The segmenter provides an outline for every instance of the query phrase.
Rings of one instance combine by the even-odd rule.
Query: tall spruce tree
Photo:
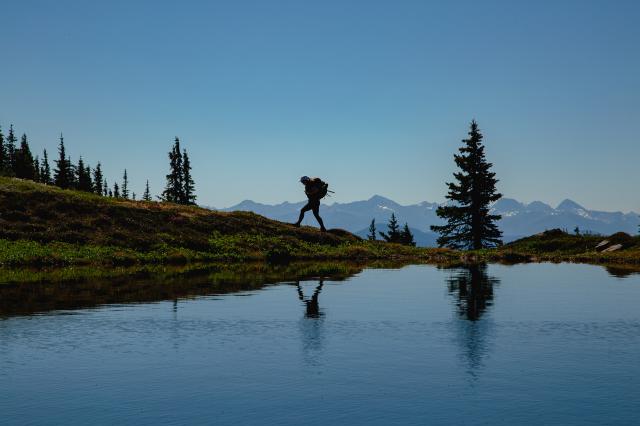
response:
[[[103,195],[106,196],[110,196],[112,195],[108,193],[110,192],[106,178],[103,178]]]
[[[189,158],[186,149],[183,152],[183,168],[182,166],[183,173],[182,180],[183,184],[183,188],[182,203],[189,205],[195,205],[196,196],[195,193],[195,184],[191,174],[191,167]]]
[[[15,176],[16,145],[17,141],[17,136],[16,138],[13,128],[12,123],[5,141],[6,148],[5,149],[6,154],[5,167],[6,174],[11,176]]]
[[[369,241],[374,241],[377,239],[376,232],[375,218],[373,218],[370,224],[369,229],[369,233],[367,237]]]
[[[93,192],[99,195],[105,195],[103,189],[103,181],[104,179],[102,171],[100,162],[99,161],[93,171],[93,182],[94,186],[93,188]]]
[[[121,193],[122,197],[126,199],[130,198],[129,197],[129,185],[127,171],[126,169],[124,170],[123,179]]]
[[[388,229],[387,233],[379,232],[380,235],[386,242],[399,243],[401,242],[401,234],[400,230],[395,213],[392,213],[388,225]]]
[[[176,137],[172,149],[168,154],[170,163],[170,172],[166,176],[166,185],[161,197],[161,200],[176,203],[181,203],[184,198],[183,187],[183,166],[182,155],[180,149],[180,142],[178,137]]]
[[[113,193],[113,197],[116,198],[120,198],[120,192],[119,187],[117,183],[118,182],[114,183]]]
[[[61,133],[58,149],[58,160],[55,160],[56,167],[54,171],[54,184],[59,187],[65,189],[69,188],[71,185],[71,176],[70,163],[67,159],[64,143],[64,139]]]
[[[148,180],[146,181],[145,190],[143,194],[143,200],[146,201],[150,201],[152,200],[151,197],[149,185],[149,181]]]
[[[13,171],[15,176],[22,179],[34,180],[35,176],[34,165],[34,159],[30,150],[26,134],[22,134],[21,140],[19,148],[15,150]]]
[[[439,245],[457,249],[478,249],[497,246],[502,244],[501,238],[502,234],[495,223],[502,216],[490,214],[490,205],[501,198],[501,194],[496,191],[497,180],[494,173],[490,171],[492,164],[486,160],[482,141],[483,137],[474,119],[470,125],[469,138],[461,140],[464,144],[459,150],[460,154],[454,154],[455,164],[460,168],[460,172],[453,173],[457,182],[447,183],[449,190],[446,198],[452,202],[448,205],[439,207],[436,214],[447,221],[446,225],[436,226],[430,226],[432,230],[440,234],[437,241]]]
[[[48,185],[52,183],[51,178],[51,173],[47,152],[45,148],[43,151],[43,158],[41,162],[40,173],[40,181],[43,183]]]

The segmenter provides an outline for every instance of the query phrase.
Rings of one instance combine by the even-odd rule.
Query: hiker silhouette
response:
[[[324,182],[319,178],[309,178],[308,176],[304,176],[299,180],[305,187],[305,194],[307,195],[308,201],[306,205],[301,209],[298,221],[293,225],[299,227],[307,211],[311,210],[316,219],[320,225],[321,232],[327,232],[322,219],[319,214],[320,200],[327,195],[328,189],[328,184]]]

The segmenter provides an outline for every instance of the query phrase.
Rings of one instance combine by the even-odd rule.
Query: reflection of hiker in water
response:
[[[304,302],[306,306],[306,310],[305,317],[310,318],[318,318],[323,315],[321,314],[318,301],[319,295],[323,286],[323,280],[320,280],[318,285],[315,290],[313,296],[309,299],[305,299],[304,294],[301,287],[299,282],[297,282],[297,288],[298,294],[300,301]]]
[[[306,211],[311,210],[320,225],[321,232],[326,232],[322,219],[319,214],[320,200],[327,195],[329,185],[318,178],[310,178],[307,176],[303,176],[300,180],[301,183],[305,185],[305,193],[308,198],[308,203],[301,209],[298,221],[294,225],[299,227],[304,217]]]

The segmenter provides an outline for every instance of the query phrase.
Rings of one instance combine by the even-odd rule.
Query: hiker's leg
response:
[[[320,201],[319,203],[319,201],[313,205],[312,211],[316,219],[320,225],[321,231],[326,231],[326,229],[323,223],[323,221],[319,214]]]
[[[312,208],[310,205],[310,203],[307,203],[301,210],[299,215],[299,219],[298,220],[294,225],[299,226],[304,218],[305,212],[311,210]]]

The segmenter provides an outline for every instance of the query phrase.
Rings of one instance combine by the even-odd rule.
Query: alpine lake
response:
[[[168,269],[78,278],[83,271],[50,272],[14,271],[0,275],[0,425],[111,425],[116,424],[161,425],[204,424],[227,425],[440,425],[464,424],[511,425],[638,425],[640,407],[640,275],[635,270],[578,264],[474,264],[453,266],[331,264],[247,265],[235,268],[205,267],[179,271]],[[31,282],[18,278],[33,275]]]

